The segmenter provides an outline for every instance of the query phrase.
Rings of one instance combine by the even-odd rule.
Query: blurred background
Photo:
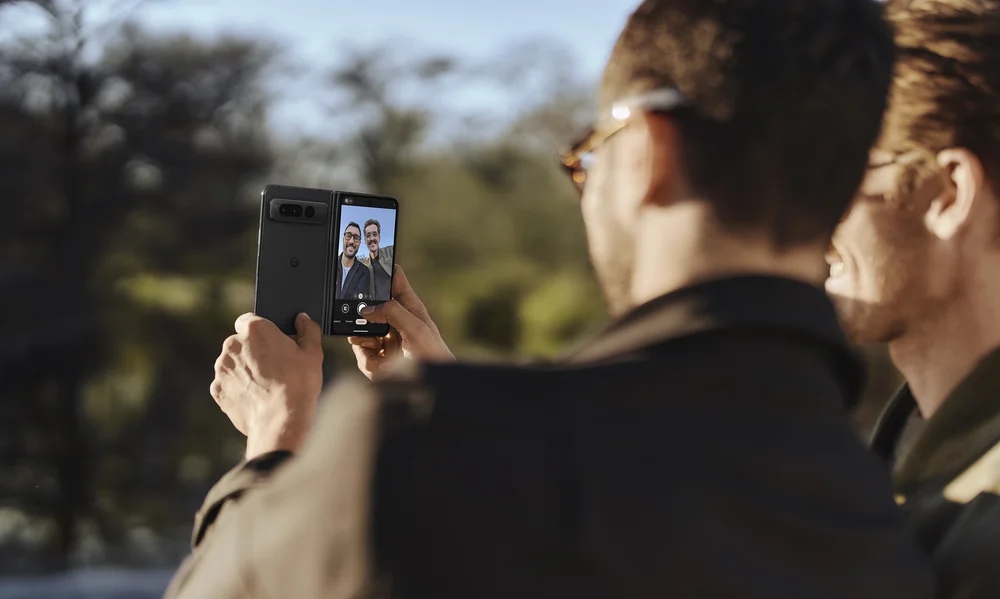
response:
[[[212,483],[241,458],[245,443],[208,395],[215,358],[237,315],[252,309],[259,194],[266,182],[392,194],[401,201],[399,259],[457,355],[467,357],[553,356],[606,318],[591,274],[575,195],[553,158],[592,118],[591,99],[605,59],[636,0],[508,0],[502,3],[310,0],[150,0],[0,0],[0,259],[0,597],[158,597],[188,548],[192,516]],[[881,348],[866,348],[872,368],[866,400],[855,416],[862,433],[898,380]],[[326,340],[328,378],[355,366],[345,340]]]

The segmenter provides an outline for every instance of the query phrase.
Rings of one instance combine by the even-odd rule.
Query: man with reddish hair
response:
[[[923,548],[934,557],[940,577],[941,597],[1000,598],[1000,275],[1000,0],[890,0],[886,8],[897,41],[897,65],[882,135],[871,153],[867,175],[853,207],[834,235],[827,288],[839,305],[843,324],[857,342],[885,342],[906,383],[885,409],[871,440],[874,449],[893,463],[896,499],[904,508]]]

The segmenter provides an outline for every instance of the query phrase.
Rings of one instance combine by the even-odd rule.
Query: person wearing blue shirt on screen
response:
[[[371,286],[370,281],[371,276],[368,268],[358,264],[357,255],[361,239],[361,229],[357,223],[350,222],[345,228],[343,240],[344,248],[337,263],[336,274],[336,298],[341,299],[364,299],[370,297],[368,293]]]

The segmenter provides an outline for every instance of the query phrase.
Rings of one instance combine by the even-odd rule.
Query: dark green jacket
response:
[[[1000,348],[982,360],[968,377],[962,381],[930,419],[909,450],[897,460],[895,456],[900,437],[917,407],[908,387],[904,386],[890,402],[879,419],[871,439],[872,450],[894,463],[893,483],[897,501],[904,509],[921,545],[933,557],[939,576],[939,597],[950,599],[1000,599]]]
[[[378,261],[386,273],[392,274],[394,266],[394,245],[391,245],[379,248],[378,257]],[[359,262],[366,266],[369,271],[369,298],[375,298],[375,273],[369,256],[359,257]]]

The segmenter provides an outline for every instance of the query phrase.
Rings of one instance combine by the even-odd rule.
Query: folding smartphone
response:
[[[268,185],[262,192],[258,247],[254,313],[272,321],[286,334],[295,334],[295,316],[303,311],[320,324],[325,335],[381,336],[388,333],[389,325],[368,322],[359,312],[365,307],[390,300],[395,258],[398,201],[388,196],[274,185]]]

